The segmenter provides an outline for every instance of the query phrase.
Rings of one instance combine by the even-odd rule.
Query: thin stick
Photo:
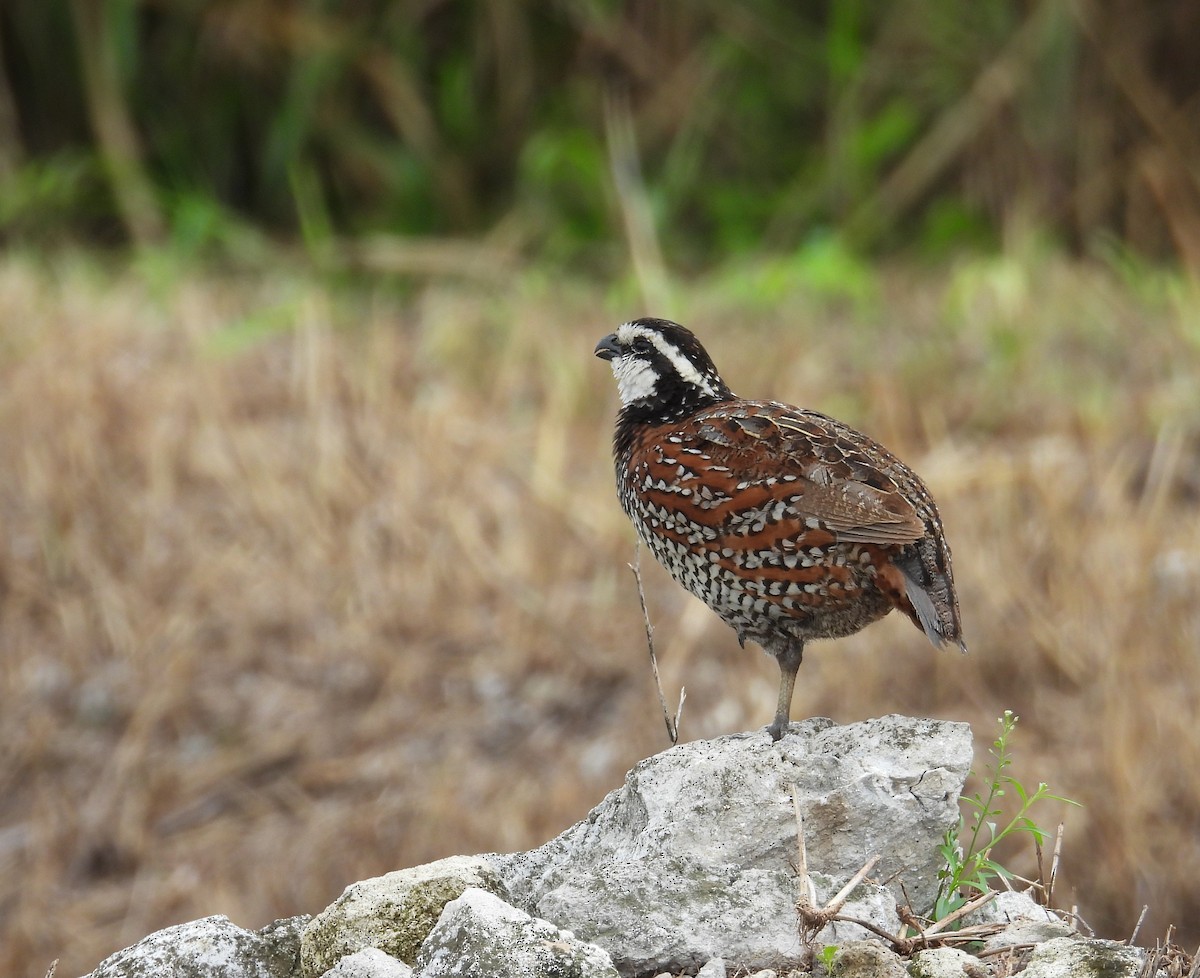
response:
[[[1043,902],[1046,900],[1047,891],[1046,882],[1046,877],[1043,858],[1043,848],[1040,834],[1034,832],[1033,836],[1037,865],[1037,880],[1036,887],[1040,893]]]
[[[908,953],[912,949],[913,941],[903,938],[898,935],[889,933],[870,921],[860,918],[839,914],[832,919],[840,922],[851,923],[875,934],[890,943],[896,949],[902,953]]]
[[[968,943],[1000,933],[1006,928],[1007,924],[992,923],[988,924],[971,925],[949,933],[935,935],[936,940],[947,943]]]
[[[815,909],[817,897],[816,891],[808,872],[805,834],[802,814],[796,785],[792,784],[791,791],[797,834],[798,878],[802,893],[799,901]]]
[[[1197,978],[1198,974],[1200,974],[1200,946],[1198,946],[1192,960],[1192,964],[1187,978]]]
[[[859,885],[871,869],[876,865],[880,858],[878,855],[873,855],[868,860],[827,904],[823,911],[833,914],[837,914],[845,903],[853,889]]]
[[[902,923],[901,933],[907,940],[910,936],[910,931],[920,931],[927,922],[918,916],[913,909],[913,902],[908,894],[905,884],[902,879],[899,883],[904,902],[897,910]],[[896,873],[890,880],[884,881],[884,885],[897,877]]]
[[[808,872],[803,823],[796,786],[792,784],[792,795],[797,827],[800,881],[803,892],[797,901],[796,908],[802,922],[802,939],[807,942],[833,920],[845,921],[858,924],[884,937],[898,947],[903,946],[904,938],[888,934],[856,918],[843,916],[840,912],[850,894],[879,860],[879,856],[872,856],[856,874],[821,909],[816,907],[817,894]]]
[[[979,909],[994,899],[999,895],[997,891],[990,890],[987,893],[966,904],[927,928],[918,936],[923,937],[929,937],[942,930],[952,923],[972,912]]]
[[[1091,926],[1080,914],[1078,904],[1073,904],[1069,911],[1054,911],[1062,915],[1064,914],[1072,919],[1082,931],[1086,931],[1087,936],[1091,937],[1095,937],[1095,930]]]
[[[661,681],[653,640],[653,627],[649,618],[640,569],[640,538],[635,547],[635,561],[628,565],[635,576],[639,601],[643,617],[652,673],[669,739],[672,745],[677,744],[679,727],[686,695],[686,689],[681,687],[678,707],[673,718],[668,709]]]
[[[1053,906],[1052,902],[1053,892],[1058,873],[1063,843],[1065,823],[1060,821],[1057,830],[1055,844],[1051,861],[1050,874],[1045,893],[1045,904],[1048,908]]]
[[[1144,905],[1131,935],[1126,943],[1129,945],[1133,945],[1137,937],[1148,911],[1148,905]]]
[[[1031,949],[1037,947],[1037,943],[1030,942],[1007,945],[978,951],[974,953],[974,957],[984,958],[998,955],[1004,953]]]

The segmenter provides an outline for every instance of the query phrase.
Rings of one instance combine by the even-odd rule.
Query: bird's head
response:
[[[595,348],[595,355],[609,361],[616,379],[623,408],[650,419],[672,420],[705,406],[732,398],[733,394],[720,377],[708,353],[688,329],[669,320],[644,318],[625,323],[600,341]]]

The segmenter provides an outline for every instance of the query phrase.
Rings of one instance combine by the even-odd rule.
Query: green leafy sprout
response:
[[[938,921],[964,906],[969,900],[987,893],[995,879],[1011,879],[1015,875],[991,857],[995,847],[1007,838],[1021,834],[1030,835],[1039,847],[1050,835],[1032,820],[1028,812],[1040,801],[1054,801],[1076,806],[1080,803],[1050,792],[1047,784],[1040,782],[1032,793],[1006,770],[1012,765],[1010,740],[1020,718],[1007,709],[998,722],[1001,731],[989,751],[990,759],[985,774],[985,789],[961,800],[970,810],[970,823],[960,814],[957,825],[948,830],[939,849],[946,863],[938,875],[940,883],[931,917]],[[1001,829],[997,820],[1003,815],[999,802],[1011,791],[1020,801],[1019,809]]]

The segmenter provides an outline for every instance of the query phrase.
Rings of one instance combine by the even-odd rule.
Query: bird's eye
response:
[[[634,354],[641,355],[649,354],[653,349],[653,344],[647,339],[643,337],[636,337],[630,344],[630,349]]]

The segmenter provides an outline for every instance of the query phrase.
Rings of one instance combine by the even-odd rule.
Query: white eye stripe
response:
[[[717,392],[710,379],[706,377],[675,347],[669,343],[656,331],[640,326],[635,323],[625,323],[617,329],[617,336],[622,345],[629,346],[637,337],[650,341],[662,355],[667,358],[682,379],[698,388],[709,396],[715,396]]]

